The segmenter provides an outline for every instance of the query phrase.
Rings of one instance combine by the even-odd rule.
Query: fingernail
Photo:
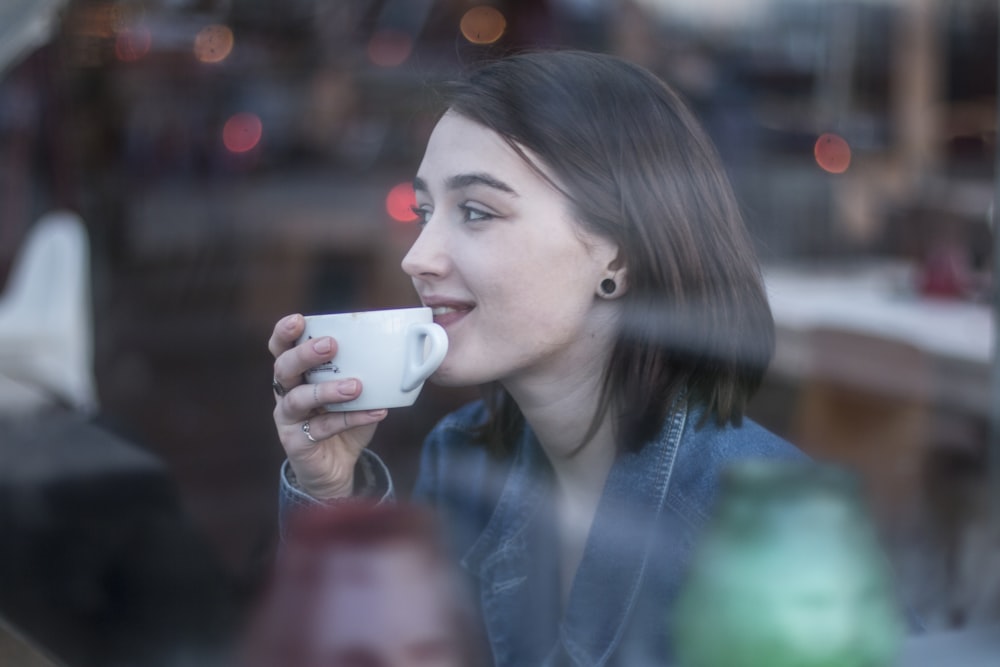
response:
[[[367,413],[370,417],[377,418],[381,418],[387,414],[387,409],[378,409],[376,410],[371,410]]]
[[[317,339],[313,344],[314,351],[320,354],[326,354],[330,352],[331,348],[331,339],[327,337]]]
[[[297,323],[298,314],[292,314],[294,315],[289,315],[282,319],[281,325],[284,329],[289,330],[293,329]]]
[[[358,382],[352,379],[343,381],[338,385],[338,392],[345,396],[353,396],[357,392],[358,386]]]

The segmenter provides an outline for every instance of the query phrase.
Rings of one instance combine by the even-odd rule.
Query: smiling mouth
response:
[[[446,327],[457,322],[474,309],[473,305],[440,305],[431,307],[434,322],[442,326]]]

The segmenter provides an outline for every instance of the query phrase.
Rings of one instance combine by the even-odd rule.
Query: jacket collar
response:
[[[483,615],[498,664],[545,664],[563,651],[574,665],[604,666],[621,642],[653,553],[653,545],[670,484],[673,467],[687,417],[687,399],[682,395],[675,401],[657,438],[636,452],[620,454],[609,474],[573,585],[566,614],[559,623],[559,600],[557,544],[548,501],[552,472],[536,438],[527,428],[516,450],[515,459],[491,519],[462,560],[462,567],[479,579]]]

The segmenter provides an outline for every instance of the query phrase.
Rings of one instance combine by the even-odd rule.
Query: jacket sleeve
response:
[[[378,504],[395,501],[395,492],[392,477],[385,463],[372,450],[364,449],[355,467],[355,484],[354,495],[349,498],[355,500],[361,498],[374,499]],[[333,505],[342,500],[325,501],[313,497],[299,487],[293,471],[287,460],[281,465],[280,474],[279,505],[279,526],[280,536],[284,539],[289,516],[296,508],[323,505]]]

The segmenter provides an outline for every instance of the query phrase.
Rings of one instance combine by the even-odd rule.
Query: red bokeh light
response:
[[[412,50],[413,42],[409,35],[402,32],[390,30],[381,30],[372,36],[367,48],[368,56],[372,63],[382,67],[394,67],[400,65],[408,59]]]
[[[149,29],[143,26],[133,26],[117,33],[115,40],[115,53],[117,58],[124,62],[135,62],[147,55],[150,51],[152,39]]]
[[[259,117],[254,114],[245,112],[233,115],[226,122],[223,129],[223,143],[228,150],[234,153],[245,153],[256,147],[261,139],[262,135],[262,123]]]
[[[403,223],[411,223],[416,221],[417,219],[412,209],[416,202],[413,187],[411,183],[405,182],[396,185],[389,192],[385,201],[386,211],[393,220]]]
[[[814,153],[817,164],[827,172],[838,174],[845,172],[849,167],[851,159],[851,149],[846,140],[836,134],[826,133],[817,138],[814,148]]]

